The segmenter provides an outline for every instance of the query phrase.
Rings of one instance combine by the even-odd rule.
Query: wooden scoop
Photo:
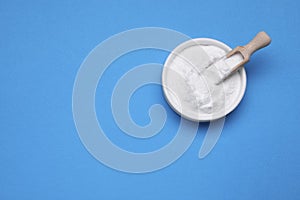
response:
[[[250,60],[250,57],[253,53],[262,48],[265,47],[271,43],[271,38],[263,31],[257,34],[247,45],[243,46],[238,46],[231,51],[223,58],[212,64],[216,66],[217,66],[221,64],[227,63],[227,67],[230,69],[225,72],[227,73],[221,73],[220,76],[221,76],[219,80],[216,84],[218,84],[224,80],[233,73]],[[228,61],[230,60],[234,60],[234,62],[231,61],[229,65],[234,65],[232,66],[228,66]],[[222,63],[219,62],[224,62]]]

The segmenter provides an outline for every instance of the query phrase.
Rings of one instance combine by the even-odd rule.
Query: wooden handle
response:
[[[271,39],[267,34],[266,32],[262,31],[263,32],[259,32],[248,44],[244,46],[245,50],[249,57],[256,51],[270,44],[271,43]]]

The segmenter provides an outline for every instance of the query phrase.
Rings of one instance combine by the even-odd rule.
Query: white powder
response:
[[[216,68],[220,77],[219,81],[218,79],[218,83],[220,82],[232,73],[235,67],[243,61],[243,56],[239,53],[237,53],[228,58],[225,56],[221,59],[213,63],[214,67]]]
[[[235,102],[239,95],[241,86],[241,78],[239,73],[235,73],[220,84],[215,83],[224,75],[230,72],[231,68],[240,62],[242,58],[240,55],[234,56],[224,62],[218,62],[207,69],[204,68],[207,66],[225,56],[227,52],[223,49],[214,45],[191,45],[184,49],[178,53],[173,55],[172,59],[166,67],[176,72],[180,76],[182,80],[178,79],[170,80],[168,87],[170,87],[176,95],[180,97],[180,105],[184,112],[188,113],[187,115],[199,116],[199,115],[225,112],[226,108],[231,106]],[[175,98],[170,100],[175,102]]]

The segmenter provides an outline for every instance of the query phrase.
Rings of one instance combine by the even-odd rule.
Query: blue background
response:
[[[0,200],[17,199],[185,199],[300,199],[300,163],[299,159],[300,129],[300,61],[299,17],[300,1],[293,0],[277,1],[272,0],[222,1],[126,1],[122,2],[96,1],[18,1],[0,0],[0,7],[0,134]],[[243,100],[236,110],[228,116],[221,138],[211,153],[204,160],[199,160],[197,155],[207,129],[208,123],[201,124],[196,139],[186,153],[172,165],[162,170],[146,174],[129,174],[116,171],[104,166],[90,155],[83,146],[77,134],[72,115],[72,90],[77,71],[82,61],[95,46],[112,35],[129,29],[146,26],[156,26],[174,29],[188,35],[193,38],[206,37],[218,39],[232,47],[245,43],[259,31],[264,30],[269,33],[273,40],[270,46],[254,55],[250,63],[246,65],[248,78],[247,90]],[[133,119],[142,126],[149,122],[147,112],[150,105],[160,103],[164,105],[169,117],[164,131],[159,140],[139,142],[126,136],[115,126],[110,111],[109,99],[113,85],[127,71],[137,65],[152,62],[163,63],[168,54],[164,52],[152,50],[144,50],[131,53],[117,60],[107,71],[102,81],[107,86],[104,93],[97,92],[97,98],[103,99],[103,104],[97,104],[98,116],[105,130],[111,130],[110,138],[118,145],[129,150],[145,152],[161,147],[174,136],[173,132],[177,130],[179,117],[169,108],[163,97],[159,86],[146,86],[136,91],[130,102],[130,109]]]

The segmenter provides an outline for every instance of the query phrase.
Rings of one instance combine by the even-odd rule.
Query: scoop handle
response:
[[[263,31],[261,32],[260,32],[246,45],[244,47],[246,51],[245,53],[247,52],[249,58],[255,51],[256,51],[264,47],[265,47],[271,43],[271,39],[267,33]]]

